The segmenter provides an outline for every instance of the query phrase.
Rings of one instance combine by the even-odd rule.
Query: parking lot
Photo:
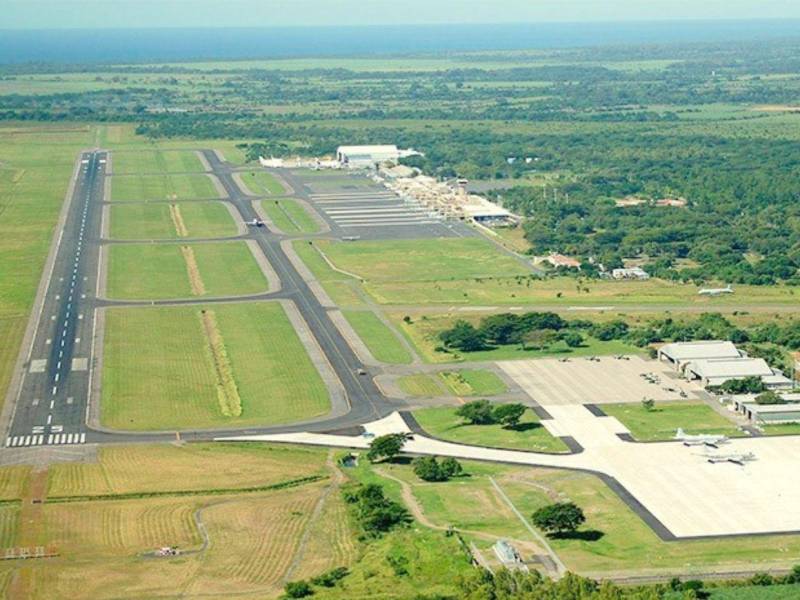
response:
[[[526,361],[508,361],[497,364],[541,406],[640,402],[645,398],[661,401],[687,399],[697,399],[702,387],[679,378],[666,364],[633,356],[619,358],[605,356],[591,360],[587,358],[559,359],[545,359]]]

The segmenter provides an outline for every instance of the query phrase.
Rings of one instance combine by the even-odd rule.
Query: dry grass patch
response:
[[[224,341],[218,327],[214,311],[208,310],[200,310],[200,317],[207,343],[208,354],[214,369],[216,380],[217,396],[222,414],[229,417],[242,415],[242,404]]]
[[[185,263],[193,295],[198,296],[206,294],[206,290],[196,259],[193,248],[189,246],[182,246],[181,250]]]
[[[170,215],[177,234],[180,237],[188,237],[189,233],[183,219],[180,208],[177,204],[170,204],[169,207]]]

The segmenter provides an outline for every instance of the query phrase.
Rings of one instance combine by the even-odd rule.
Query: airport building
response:
[[[800,423],[800,394],[794,393],[779,393],[780,398],[786,403],[782,404],[759,404],[755,401],[756,395],[738,395],[731,398],[731,406],[739,413],[748,418],[751,422],[764,425],[786,423]]]
[[[679,371],[683,371],[686,365],[694,361],[708,359],[733,359],[745,356],[731,341],[709,341],[677,342],[666,344],[657,351],[659,360],[670,363]]]
[[[401,150],[395,145],[363,145],[361,146],[339,146],[336,152],[336,159],[341,166],[351,168],[375,168],[375,166],[385,163],[395,163],[401,158],[418,155],[421,154],[411,149],[407,150]]]

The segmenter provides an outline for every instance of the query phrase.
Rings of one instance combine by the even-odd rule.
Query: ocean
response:
[[[400,26],[184,29],[0,30],[0,64],[37,62],[60,63],[80,63],[217,60],[322,56],[382,55],[462,51],[539,49],[614,45],[741,41],[796,37],[800,31],[800,21],[794,20],[758,21],[681,21],[597,23],[566,23]]]

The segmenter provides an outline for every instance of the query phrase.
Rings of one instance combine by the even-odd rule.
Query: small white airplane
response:
[[[730,294],[734,293],[733,288],[729,285],[724,288],[703,288],[699,290],[698,295],[709,296],[717,296],[725,294]]]
[[[714,448],[728,441],[728,437],[723,435],[705,435],[701,434],[695,435],[685,433],[682,428],[678,428],[674,439],[682,441],[685,446],[704,446]]]
[[[751,452],[746,453],[718,455],[710,455],[706,456],[707,461],[712,464],[723,463],[727,462],[742,466],[747,462],[753,461],[756,459],[755,454]]]
[[[253,219],[245,223],[249,226],[258,227],[262,227],[264,226],[264,222],[262,220],[258,219]]]

